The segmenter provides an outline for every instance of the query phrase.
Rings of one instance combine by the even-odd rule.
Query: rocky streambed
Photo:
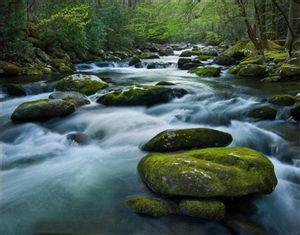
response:
[[[147,52],[142,56],[121,62],[100,61],[78,64],[76,74],[54,78],[41,77],[33,82],[12,83],[16,79],[6,78],[7,82],[2,84],[0,138],[2,149],[2,185],[0,203],[1,223],[0,234],[48,234],[54,233],[87,234],[265,234],[297,234],[300,228],[298,223],[300,182],[299,159],[299,82],[292,79],[282,83],[267,84],[259,80],[240,77],[228,73],[228,67],[237,61],[239,53],[222,55],[213,48],[199,45],[197,49],[178,48],[174,52]]]

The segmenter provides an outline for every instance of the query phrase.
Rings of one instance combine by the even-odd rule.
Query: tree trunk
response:
[[[300,0],[290,0],[289,18],[288,16],[288,18],[290,26],[289,31],[288,29],[287,42],[286,43],[288,48],[290,48],[291,56],[300,56]]]

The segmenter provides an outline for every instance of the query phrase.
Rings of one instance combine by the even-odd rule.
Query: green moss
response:
[[[283,51],[265,51],[265,55],[267,58],[274,59],[278,61],[283,61],[287,59],[288,59],[288,53]]]
[[[153,153],[143,158],[139,163],[138,170],[142,179],[154,192],[165,195],[174,196],[211,197],[233,197],[254,194],[260,194],[271,193],[275,188],[277,181],[272,163],[268,158],[253,150],[239,147],[232,148],[210,148],[199,150],[194,150],[171,154]]]
[[[19,105],[18,108],[23,108],[34,105],[48,102],[51,100],[48,99],[40,99],[36,100],[27,102],[25,102]]]
[[[265,78],[261,80],[261,82],[266,83],[278,82],[282,79],[280,78],[282,77],[275,75],[274,76],[266,77]]]
[[[245,56],[249,55],[248,56],[253,54],[252,51],[253,48],[249,40],[242,40],[238,41],[232,46],[225,51],[224,54],[230,57],[235,57],[235,54],[244,54]]]
[[[238,73],[242,67],[243,66],[235,65],[237,66],[233,66],[229,68],[229,73],[234,74],[238,74]]]
[[[64,78],[57,83],[57,89],[61,91],[74,91],[87,95],[91,95],[95,93],[99,90],[107,87],[108,86],[105,82],[98,80],[94,80],[90,79],[87,75],[85,78],[84,74],[81,79],[77,79],[72,77],[72,76]]]
[[[6,75],[17,75],[21,73],[22,71],[22,69],[18,66],[12,63],[7,62],[3,61],[0,61],[0,76],[1,74]]]
[[[191,73],[195,73],[199,76],[203,77],[207,77],[208,75],[208,77],[213,76],[211,77],[216,77],[220,76],[221,70],[221,68],[217,67],[205,66],[207,67],[201,67],[193,68],[188,71]]]
[[[257,64],[260,65],[258,64],[263,64],[264,60],[265,59],[261,56],[250,56],[241,61],[239,65]]]
[[[135,213],[147,215],[155,217],[166,216],[172,214],[174,211],[171,204],[167,201],[159,198],[157,198],[146,196],[132,196],[127,199],[127,204],[133,209]]]
[[[225,206],[222,202],[215,200],[208,200],[202,199],[204,200],[184,200],[179,203],[179,209],[181,214],[193,217],[201,218],[206,219],[210,219],[219,220],[224,218],[225,216]]]
[[[186,150],[196,148],[221,147],[229,145],[233,140],[231,135],[227,133],[212,129],[204,128],[193,128],[189,129],[167,130],[160,133],[154,137],[148,142],[143,146],[143,150],[147,151],[162,152],[172,152],[180,150]]]
[[[241,67],[237,75],[241,77],[253,77],[258,78],[263,77],[266,73],[266,69],[267,69],[265,65],[247,64],[249,65],[241,66]]]
[[[273,96],[268,98],[268,102],[276,105],[290,106],[295,104],[296,100],[297,99],[293,96],[289,95],[275,95],[277,96]]]
[[[300,77],[300,65],[294,64],[282,64],[280,68],[281,70],[281,75],[282,77],[293,78],[299,79]]]
[[[199,55],[196,59],[201,61],[205,61],[211,59],[215,58],[213,57],[215,56],[205,55]]]
[[[275,109],[269,106],[261,106],[263,107],[258,107],[253,109],[248,113],[248,117],[249,117],[261,120],[274,120],[276,118],[277,112]]]

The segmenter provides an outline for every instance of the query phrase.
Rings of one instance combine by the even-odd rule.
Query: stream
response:
[[[222,70],[221,78],[201,78],[182,70],[178,70],[176,64],[181,51],[177,51],[174,56],[168,56],[143,62],[171,62],[169,67],[161,69],[153,69],[129,67],[126,63],[114,63],[100,64],[96,62],[76,65],[78,71],[112,79],[113,87],[123,87],[134,84],[153,85],[162,80],[174,82],[176,87],[185,89],[190,93],[179,99],[175,99],[168,103],[149,107],[106,107],[95,102],[99,95],[108,91],[111,87],[89,97],[92,103],[80,108],[73,114],[63,119],[53,119],[44,123],[13,124],[10,120],[10,116],[16,106],[23,102],[48,97],[54,88],[52,79],[46,77],[41,80],[27,83],[25,78],[23,85],[28,95],[23,97],[9,97],[0,91],[0,150],[2,167],[0,181],[0,235],[55,234],[82,234],[86,235],[103,234],[126,234],[143,235],[162,234],[166,235],[233,234],[224,224],[218,222],[180,217],[152,218],[135,215],[125,203],[127,196],[139,194],[151,194],[140,179],[136,169],[138,162],[146,154],[138,148],[158,133],[166,129],[200,127],[209,127],[230,133],[234,139],[231,146],[245,146],[259,151],[270,157],[275,167],[276,174],[279,181],[274,193],[255,199],[257,210],[253,215],[244,215],[246,219],[263,228],[269,234],[280,234],[297,235],[300,230],[300,125],[287,117],[289,107],[278,107],[279,112],[275,121],[253,121],[246,116],[250,108],[260,103],[266,103],[265,98],[271,95],[288,93],[297,94],[300,90],[300,83],[293,82],[266,84],[250,79],[238,79],[226,73],[226,69]],[[66,135],[73,132],[83,132],[91,137],[91,141],[88,145],[80,146],[66,139]]]

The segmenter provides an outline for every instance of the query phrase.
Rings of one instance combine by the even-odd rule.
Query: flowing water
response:
[[[227,75],[225,69],[220,78],[200,78],[177,69],[175,63],[164,69],[129,68],[126,63],[114,64],[85,63],[77,66],[78,71],[96,74],[102,77],[111,77],[115,87],[122,87],[132,84],[141,84],[150,85],[162,80],[170,81],[189,91],[189,95],[179,99],[175,99],[168,103],[150,107],[105,107],[94,102],[99,94],[90,96],[92,103],[79,109],[71,116],[61,119],[54,119],[44,123],[13,124],[10,120],[10,115],[16,106],[25,101],[48,97],[53,88],[53,80],[46,78],[40,81],[23,84],[29,96],[18,98],[9,97],[1,93],[0,133],[2,169],[0,173],[0,235],[53,234],[141,234],[145,235],[160,234],[174,235],[191,234],[232,234],[230,230],[221,223],[178,217],[153,219],[134,214],[126,205],[125,200],[128,195],[150,193],[140,180],[136,170],[137,163],[145,154],[138,147],[161,131],[172,128],[210,127],[232,133],[234,140],[231,146],[246,146],[260,151],[269,156],[274,164],[279,183],[272,194],[258,198],[255,202],[258,210],[252,215],[245,215],[251,222],[266,230],[268,234],[300,234],[300,125],[287,117],[288,108],[280,108],[276,120],[255,122],[246,117],[247,111],[259,103],[264,103],[267,96],[274,94],[287,93],[295,94],[300,91],[300,84],[295,82],[272,84],[264,84],[254,80],[240,80]],[[68,142],[65,135],[78,130],[87,134],[93,139],[87,146],[81,146]],[[145,62],[166,62],[177,63],[179,51],[176,55],[154,60],[145,60]]]

